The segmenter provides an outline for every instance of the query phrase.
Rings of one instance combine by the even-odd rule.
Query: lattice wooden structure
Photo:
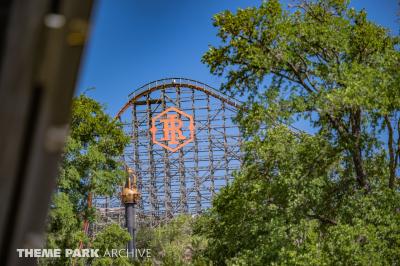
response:
[[[117,118],[123,123],[124,129],[131,137],[131,142],[125,152],[124,158],[125,162],[134,172],[137,177],[137,187],[141,194],[138,204],[138,222],[152,225],[156,225],[181,213],[199,214],[205,209],[210,207],[213,196],[232,179],[232,173],[240,167],[242,157],[240,152],[241,138],[238,126],[232,121],[242,103],[229,97],[203,83],[193,80],[181,78],[169,78],[151,82],[139,88],[129,95],[129,99],[117,114]],[[173,152],[155,143],[152,138],[152,119],[170,107],[176,108],[192,117],[194,122],[194,139],[178,150]],[[105,222],[116,219],[116,214],[123,215],[120,200],[117,196],[110,199],[97,199],[97,206]],[[163,131],[159,130],[154,134],[161,139]],[[118,217],[119,223],[124,220]]]

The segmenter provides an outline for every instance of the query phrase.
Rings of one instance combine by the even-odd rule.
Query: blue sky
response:
[[[86,93],[106,105],[109,115],[115,115],[126,101],[129,93],[144,84],[154,80],[169,77],[184,77],[198,80],[218,88],[222,80],[210,74],[208,68],[200,62],[201,57],[208,48],[209,44],[218,44],[217,31],[212,25],[212,16],[217,13],[228,9],[232,11],[249,6],[258,6],[262,1],[237,0],[116,0],[98,0],[94,10],[91,37],[86,47],[76,91],[80,93],[89,88],[96,88]],[[360,0],[351,2],[356,9],[365,8],[370,19],[390,29],[394,32],[399,31],[399,23],[396,14],[400,11],[396,0]],[[286,6],[291,0],[286,0],[281,2]]]

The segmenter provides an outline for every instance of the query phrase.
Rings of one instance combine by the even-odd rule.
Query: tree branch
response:
[[[386,126],[388,130],[388,140],[389,160],[389,188],[393,188],[394,186],[396,167],[395,152],[393,146],[393,142],[394,134],[390,119],[389,119],[388,115],[384,115],[384,118]]]
[[[336,225],[337,225],[337,222],[336,221],[322,216],[317,215],[313,214],[315,215],[308,214],[307,216],[314,219],[317,219],[323,223],[327,224]]]
[[[354,144],[350,151],[352,155],[354,166],[355,168],[357,181],[361,187],[369,189],[368,188],[366,178],[365,170],[364,170],[362,157],[361,136],[361,111],[358,107],[355,111],[356,112],[351,113],[351,119],[350,119],[352,126],[352,135],[354,139]]]

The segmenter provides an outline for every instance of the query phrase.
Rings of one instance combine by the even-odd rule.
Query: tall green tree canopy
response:
[[[247,140],[244,146],[246,158],[243,168],[232,183],[217,196],[210,214],[200,224],[199,230],[209,237],[208,257],[219,264],[266,265],[392,265],[400,260],[400,215],[399,176],[400,146],[400,64],[399,37],[391,34],[388,30],[368,20],[366,12],[350,8],[349,1],[339,0],[297,1],[286,11],[277,0],[264,1],[259,8],[240,9],[235,13],[226,10],[213,18],[221,41],[221,46],[212,46],[202,59],[213,73],[227,78],[222,88],[233,95],[240,94],[248,96],[248,101],[237,119]],[[309,134],[291,129],[290,125],[299,120],[308,125]]]
[[[58,188],[61,191],[66,192],[70,195],[76,195],[81,198],[89,193],[93,193],[97,195],[112,195],[117,187],[122,184],[125,176],[120,160],[124,149],[130,139],[124,133],[118,122],[105,113],[102,106],[97,102],[83,94],[73,101],[70,136],[66,146],[66,150],[64,154]]]
[[[104,242],[104,238],[114,240],[107,244],[113,248],[125,248],[126,240],[130,238],[129,234],[118,226],[114,225],[108,227],[93,241],[87,238],[83,230],[84,224],[96,221],[95,209],[91,205],[91,199],[95,196],[110,196],[114,194],[117,188],[123,184],[126,174],[120,160],[125,147],[129,141],[129,137],[125,135],[118,121],[106,114],[102,105],[85,95],[80,95],[73,100],[70,128],[70,133],[66,145],[61,164],[57,187],[51,208],[48,224],[48,248],[73,249],[78,248],[80,244],[87,245],[91,242],[94,247],[105,248],[98,243]],[[68,264],[68,258],[60,258],[60,260],[43,260],[43,263]],[[97,264],[107,265],[107,261],[96,260]]]

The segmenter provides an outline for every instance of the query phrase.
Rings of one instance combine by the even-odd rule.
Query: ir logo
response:
[[[170,107],[159,114],[152,119],[152,126],[150,130],[152,134],[152,139],[153,143],[157,144],[172,152],[176,151],[193,141],[194,137],[194,122],[192,116],[175,107]],[[161,132],[161,135],[156,133]]]

